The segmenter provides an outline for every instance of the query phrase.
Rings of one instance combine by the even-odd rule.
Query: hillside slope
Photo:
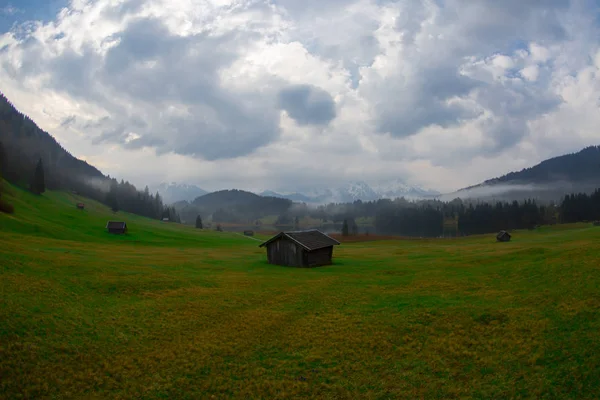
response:
[[[512,172],[503,176],[485,181],[482,185],[490,185],[500,183],[526,183],[541,184],[561,181],[576,182],[600,182],[600,146],[591,146],[581,150],[579,152],[556,157],[546,160],[532,167],[523,169],[517,172]]]
[[[113,213],[108,207],[98,202],[70,193],[58,191],[48,191],[41,196],[37,196],[17,187],[5,184],[3,197],[15,207],[14,214],[0,214],[0,235],[23,235],[82,242],[107,243],[120,242],[134,244],[138,246],[204,246],[217,247],[235,244],[256,244],[232,233],[200,230],[180,224],[167,223],[124,212]],[[128,228],[128,233],[124,235],[112,235],[106,232],[105,226],[108,220],[126,221]],[[84,210],[77,209],[75,204],[82,202],[86,205]]]
[[[193,202],[178,202],[173,205],[181,217],[183,221],[189,224],[193,224],[198,214],[204,219],[209,219],[221,222],[238,222],[258,219],[268,215],[279,215],[288,211],[293,204],[292,200],[273,197],[267,197],[241,190],[220,190],[222,191],[212,192],[196,198]]]
[[[46,189],[74,191],[87,197],[139,215],[157,219],[168,217],[173,221],[180,219],[173,208],[165,207],[159,195],[152,195],[148,189],[140,192],[133,184],[105,176],[95,167],[73,156],[58,143],[54,137],[40,128],[29,118],[20,112],[0,93],[0,173],[9,183],[28,189],[36,165],[41,159],[43,168]]]
[[[45,168],[47,186],[52,189],[62,188],[77,189],[83,193],[86,189],[85,180],[93,178],[100,179],[107,179],[98,169],[84,161],[77,159],[61,146],[52,135],[41,129],[29,118],[18,111],[5,96],[0,93],[0,142],[4,148],[4,157],[1,161],[4,178],[13,183],[26,187],[29,182],[30,176],[36,162],[41,158]]]
[[[480,184],[464,188],[456,192],[442,196],[448,198],[453,197],[506,200],[521,200],[525,198],[535,198],[545,200],[558,200],[565,195],[575,192],[589,193],[600,187],[600,146],[590,146],[578,152],[548,159],[532,167],[509,173],[500,177],[487,180]]]

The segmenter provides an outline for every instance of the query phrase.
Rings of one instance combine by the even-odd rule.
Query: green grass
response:
[[[545,227],[537,231],[515,232],[511,243],[496,243],[493,235],[459,239],[387,241],[345,244],[334,249],[335,265],[307,270],[268,265],[258,242],[234,233],[206,231],[120,213],[115,216],[103,206],[86,199],[86,211],[76,210],[77,195],[50,192],[38,197],[11,187],[8,199],[16,206],[14,215],[0,214],[0,398],[243,398],[450,399],[457,398],[502,399],[506,398],[593,399],[600,391],[600,229],[584,225]],[[130,231],[126,236],[113,236],[103,230],[107,219],[125,219]]]

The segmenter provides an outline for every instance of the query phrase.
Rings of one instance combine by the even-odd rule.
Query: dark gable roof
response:
[[[107,224],[106,228],[109,229],[122,229],[126,228],[126,223],[124,222],[112,221],[108,221]]]
[[[297,243],[304,248],[309,251],[315,250],[331,246],[341,244],[338,241],[323,233],[318,230],[309,230],[305,231],[282,232],[258,246],[263,247],[270,243],[283,237],[285,237]]]

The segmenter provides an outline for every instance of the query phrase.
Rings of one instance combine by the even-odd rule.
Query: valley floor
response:
[[[257,241],[228,232],[202,232],[189,228],[117,213],[131,227],[127,236],[111,236],[104,232],[105,221],[116,217],[101,205],[88,202],[84,213],[72,206],[79,199],[63,193],[48,193],[38,199],[13,188],[14,215],[0,214],[0,398],[343,398],[347,399],[422,398],[550,398],[593,399],[600,393],[600,228],[587,225],[562,226],[515,233],[510,243],[496,243],[494,235],[447,240],[392,240],[343,244],[334,250],[334,265],[310,270],[268,265]]]

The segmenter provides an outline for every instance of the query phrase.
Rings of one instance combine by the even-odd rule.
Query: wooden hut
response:
[[[106,227],[109,233],[118,234],[123,234],[127,232],[127,226],[125,222],[115,221],[108,221]]]
[[[332,264],[333,246],[341,243],[318,230],[308,230],[306,231],[280,232],[279,234],[259,245],[259,247],[266,247],[268,262],[272,264],[297,267],[314,267]]]
[[[499,232],[496,237],[498,242],[506,242],[510,241],[511,237],[511,235],[507,232],[503,230]]]
[[[83,210],[85,208],[85,204],[83,203],[77,203],[76,207],[79,209]]]
[[[245,236],[252,236],[254,235],[254,231],[250,230],[246,230],[243,232]]]

